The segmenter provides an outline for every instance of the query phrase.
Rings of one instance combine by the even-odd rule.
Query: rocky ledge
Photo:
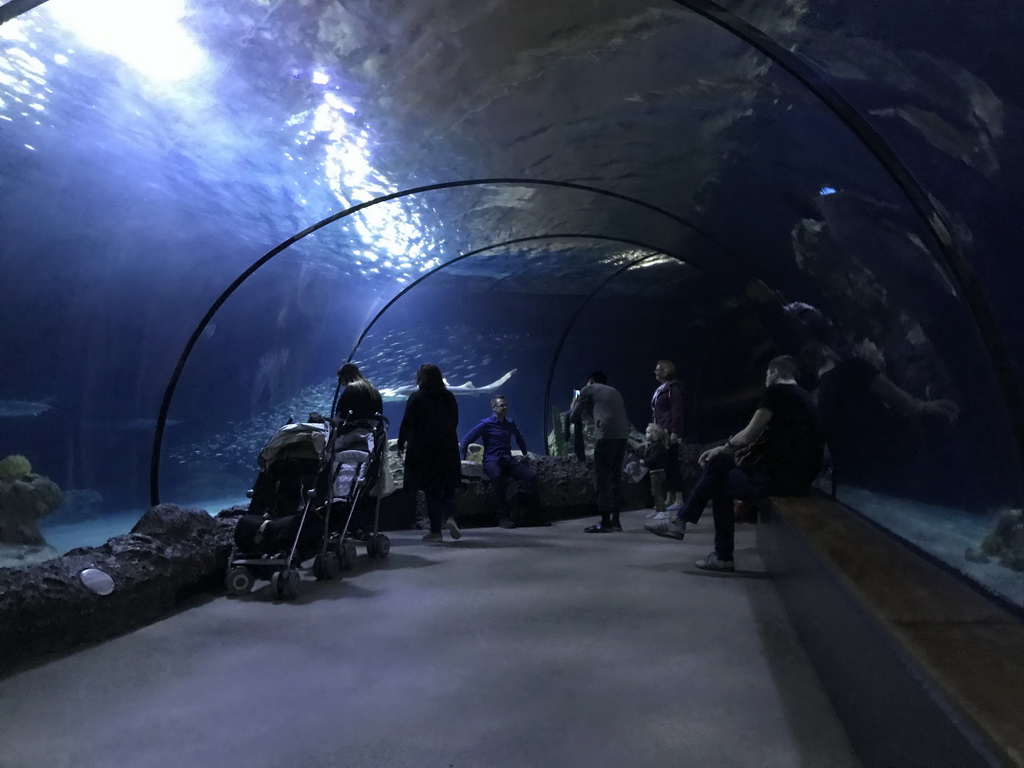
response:
[[[82,645],[116,636],[161,618],[187,597],[213,589],[221,589],[236,520],[211,518],[205,511],[164,504],[148,509],[130,533],[112,538],[100,547],[75,549],[48,561],[19,568],[0,568],[0,674],[49,654],[64,652]],[[80,574],[87,569],[95,569],[109,575],[114,588],[108,595],[98,594],[86,586]]]

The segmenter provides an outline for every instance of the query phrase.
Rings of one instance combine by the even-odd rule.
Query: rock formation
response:
[[[37,547],[45,546],[46,542],[39,530],[38,519],[58,509],[62,502],[61,489],[47,477],[32,472],[28,460],[21,456],[9,456],[0,463],[0,545],[25,545]]]
[[[115,537],[100,547],[75,549],[46,562],[19,568],[0,569],[0,673],[47,654],[66,651],[86,643],[112,637],[161,618],[183,600],[197,593],[221,589],[236,520],[213,519],[204,511],[163,504],[148,510],[129,534]],[[100,569],[114,580],[114,592],[107,596],[96,595],[83,584],[79,575],[86,568]]]
[[[987,563],[992,557],[1005,567],[1018,572],[1024,572],[1024,511],[1017,509],[1002,512],[993,530],[983,541],[979,549],[967,548],[965,555],[966,559],[972,562]]]

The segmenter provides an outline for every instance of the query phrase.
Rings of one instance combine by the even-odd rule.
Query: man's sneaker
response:
[[[699,560],[695,563],[696,567],[703,570],[721,572],[735,572],[735,565],[733,560],[723,560],[719,558],[715,552],[711,552],[706,558]]]
[[[442,532],[429,532],[422,537],[422,541],[427,542],[438,542],[443,541],[443,536]]]
[[[614,532],[622,532],[622,524],[618,521],[614,521],[609,525],[610,529]]]
[[[680,540],[684,539],[685,535],[685,522],[677,519],[663,519],[653,521],[644,525],[646,530],[659,536]]]
[[[499,527],[506,529],[513,529],[517,527],[515,522],[508,518],[501,518],[498,523]]]
[[[584,529],[584,532],[589,533],[610,533],[614,531],[610,525],[605,525],[601,523],[597,523],[589,526]]]
[[[461,532],[457,523],[453,517],[450,517],[446,520],[445,525],[452,539],[457,540],[461,537]]]

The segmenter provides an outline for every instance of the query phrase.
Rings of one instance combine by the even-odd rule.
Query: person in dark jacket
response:
[[[424,364],[419,369],[416,377],[418,389],[410,394],[400,427],[397,445],[399,453],[404,453],[404,487],[409,490],[424,490],[431,530],[423,537],[423,541],[443,541],[442,522],[453,539],[459,539],[462,535],[455,519],[455,490],[461,483],[461,462],[457,429],[459,414],[456,398],[446,387],[440,370],[435,364]]]
[[[377,388],[363,375],[355,364],[346,363],[339,369],[338,374],[339,384],[345,388],[336,405],[333,417],[354,420],[369,418],[383,413],[383,400]]]
[[[721,445],[705,451],[698,459],[702,472],[683,508],[668,520],[658,520],[645,524],[645,528],[656,535],[680,540],[684,538],[686,524],[698,522],[708,502],[712,503],[715,531],[715,550],[695,565],[702,570],[733,572],[736,568],[733,560],[735,523],[734,499],[755,501],[769,495],[797,496],[807,493],[820,470],[824,451],[824,434],[816,408],[809,394],[797,385],[801,369],[793,357],[781,356],[770,361],[766,375],[766,389],[760,404],[746,427]]]
[[[659,360],[654,370],[655,378],[660,383],[651,399],[652,415],[651,422],[665,429],[669,436],[669,446],[664,465],[665,472],[664,489],[669,495],[670,499],[669,505],[664,513],[659,513],[656,519],[661,519],[662,514],[667,517],[681,510],[684,500],[684,484],[679,462],[679,448],[683,426],[683,383],[676,377],[676,365],[671,360]]]

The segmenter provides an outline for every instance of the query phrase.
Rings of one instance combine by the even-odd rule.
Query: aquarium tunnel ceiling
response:
[[[4,319],[2,341],[13,366],[0,396],[29,400],[58,389],[85,411],[114,385],[125,415],[154,415],[183,351],[248,330],[269,340],[253,347],[254,369],[301,315],[343,360],[372,325],[415,294],[646,297],[668,333],[700,332],[700,310],[744,304],[772,321],[772,304],[801,301],[818,308],[849,335],[926,342],[947,368],[969,367],[990,378],[1019,441],[1017,364],[1024,352],[1018,296],[1024,287],[1024,119],[1017,44],[1024,36],[1024,17],[1001,3],[959,4],[817,1],[685,2],[582,1],[205,0],[52,0],[38,5],[13,1],[0,6],[0,216]],[[529,330],[531,317],[511,312],[488,323]],[[558,332],[580,318],[567,297]],[[131,341],[110,346],[109,340],[127,328]],[[646,343],[654,360],[664,339]]]

